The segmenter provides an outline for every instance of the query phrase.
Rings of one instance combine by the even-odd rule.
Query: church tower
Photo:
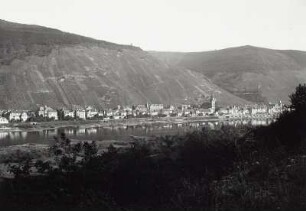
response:
[[[213,97],[213,95],[211,95],[211,100],[210,98],[211,104],[211,113],[215,113],[216,109],[216,98]]]
[[[283,105],[281,99],[279,102],[280,112],[283,112]]]

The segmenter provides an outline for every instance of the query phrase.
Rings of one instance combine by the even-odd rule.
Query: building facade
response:
[[[0,117],[0,124],[8,124],[9,122],[6,118],[2,117]]]

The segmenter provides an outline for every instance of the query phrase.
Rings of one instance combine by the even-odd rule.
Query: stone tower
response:
[[[211,113],[215,113],[216,109],[216,98],[213,97],[213,95],[211,95],[211,100],[210,98],[211,104]]]

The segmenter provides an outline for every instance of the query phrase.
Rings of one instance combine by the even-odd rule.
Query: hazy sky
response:
[[[124,44],[132,44],[147,50],[180,51],[196,51],[211,50],[244,45],[252,45],[278,49],[291,49],[306,50],[306,0],[0,0],[0,19],[23,23],[42,25],[103,40]]]

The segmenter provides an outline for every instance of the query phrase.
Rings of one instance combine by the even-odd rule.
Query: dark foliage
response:
[[[95,143],[71,144],[70,140],[63,134],[56,139],[56,143],[50,149],[55,158],[56,166],[47,161],[38,160],[34,165],[41,176],[29,176],[29,174],[20,174],[25,168],[24,162],[20,164],[15,174],[15,179],[6,181],[0,203],[9,204],[13,201],[19,201],[24,204],[39,205],[42,201],[45,205],[72,206],[78,207],[87,206],[114,206],[114,205],[134,208],[139,207],[178,207],[185,203],[189,206],[194,206],[208,205],[209,201],[208,192],[209,182],[226,174],[231,169],[236,158],[235,154],[234,141],[236,134],[232,134],[232,128],[222,128],[219,133],[205,130],[194,132],[182,137],[176,136],[172,137],[168,136],[160,138],[153,143],[136,143],[126,150],[117,150],[111,145],[106,153],[98,155]],[[204,201],[194,197],[193,188],[204,196]],[[35,193],[22,198],[28,189]],[[189,196],[182,195],[186,189]],[[195,183],[202,186],[200,187],[192,187]]]
[[[300,152],[305,151],[306,132],[305,128],[306,128],[306,84],[297,86],[295,93],[290,96],[291,101],[291,105],[280,115],[277,121],[266,127],[262,127],[255,130],[255,135],[258,142],[262,148],[269,150],[273,150],[280,147],[285,147],[286,151]]]

